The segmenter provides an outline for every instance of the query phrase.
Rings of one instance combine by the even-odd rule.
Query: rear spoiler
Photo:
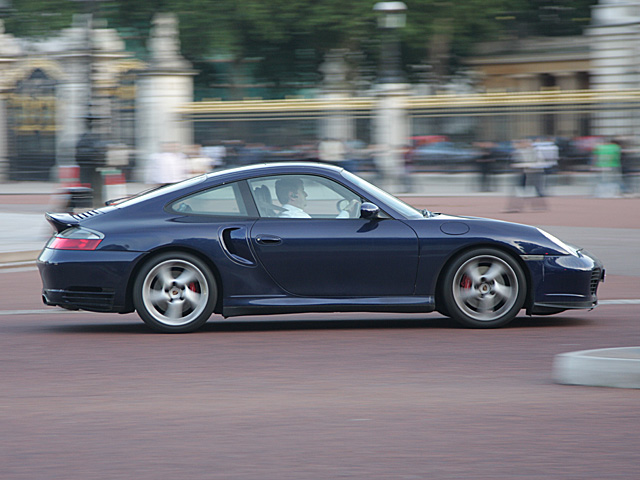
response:
[[[50,213],[45,213],[45,218],[54,229],[58,233],[59,233],[66,229],[71,227],[75,227],[79,225],[79,221],[72,215],[68,213]]]

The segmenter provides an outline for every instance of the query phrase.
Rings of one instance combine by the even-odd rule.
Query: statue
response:
[[[180,46],[178,32],[178,22],[175,14],[165,13],[159,13],[154,16],[151,34],[151,38],[149,42],[149,48],[151,55],[151,66],[157,68],[168,68],[172,69],[189,68],[189,65],[180,54]]]

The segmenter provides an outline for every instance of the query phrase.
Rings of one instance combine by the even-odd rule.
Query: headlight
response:
[[[578,249],[564,242],[553,235],[541,229],[536,227],[539,232],[561,249],[567,253],[575,256],[579,256],[578,253]]]

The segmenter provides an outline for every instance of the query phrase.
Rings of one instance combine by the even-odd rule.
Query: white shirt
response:
[[[284,218],[313,218],[303,210],[299,208],[289,204],[285,204],[281,207],[285,209],[285,210],[279,214],[279,217]]]
[[[282,206],[285,210],[279,214],[279,218],[313,218],[303,210],[290,204],[286,204]],[[350,218],[348,211],[342,210],[336,218]]]
[[[170,152],[162,152],[151,155],[147,168],[146,182],[150,184],[160,184],[171,183],[181,181],[189,177],[187,166],[187,162],[184,155]]]

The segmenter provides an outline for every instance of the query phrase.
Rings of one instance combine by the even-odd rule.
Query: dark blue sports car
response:
[[[538,228],[508,222],[419,211],[346,170],[321,164],[288,163],[250,166],[211,173],[149,191],[102,208],[78,214],[45,214],[56,232],[38,257],[44,303],[74,310],[127,313],[135,310],[151,328],[164,332],[189,332],[200,328],[214,312],[224,317],[260,314],[357,311],[380,312],[440,312],[469,327],[491,328],[506,325],[524,308],[528,314],[552,314],[568,309],[593,308],[597,303],[597,289],[605,274],[601,263],[583,250],[566,244]]]

